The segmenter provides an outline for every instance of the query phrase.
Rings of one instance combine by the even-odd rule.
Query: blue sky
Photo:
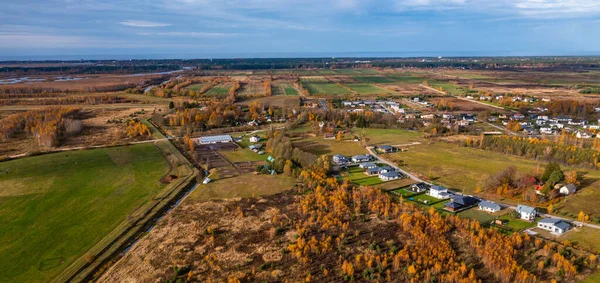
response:
[[[314,54],[332,56],[361,52],[385,52],[380,54],[436,55],[600,55],[600,0],[337,0],[306,0],[302,1],[276,0],[130,0],[126,1],[108,0],[2,0],[0,11],[0,58],[38,58],[50,56],[84,58],[93,55],[119,58],[168,57],[174,58],[264,56],[279,54]]]

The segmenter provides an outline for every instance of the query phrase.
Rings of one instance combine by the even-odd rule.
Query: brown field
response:
[[[48,76],[30,76],[34,78],[43,78],[47,81],[39,82],[23,83],[7,85],[0,85],[0,90],[4,89],[8,90],[15,89],[19,89],[24,87],[31,88],[36,88],[53,89],[61,91],[78,92],[86,92],[93,88],[104,88],[122,85],[139,85],[149,79],[161,77],[158,75],[142,75],[138,76],[132,75],[108,75],[70,75],[70,77],[77,78],[81,78],[80,80],[66,81],[58,81],[56,75]]]

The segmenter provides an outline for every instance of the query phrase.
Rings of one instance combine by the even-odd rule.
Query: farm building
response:
[[[537,227],[551,232],[557,234],[561,234],[569,230],[571,226],[569,223],[560,219],[552,218],[547,218],[540,220],[537,225]]]
[[[376,149],[377,151],[383,153],[390,153],[397,152],[398,150],[397,148],[392,146],[387,145],[377,146]]]
[[[536,219],[535,218],[537,214],[535,208],[523,205],[518,205],[516,209],[516,212],[520,214],[520,218],[526,220],[532,221]]]
[[[501,210],[501,206],[499,204],[489,201],[483,201],[478,204],[479,210],[480,210],[493,213],[497,212]]]
[[[575,193],[577,188],[576,187],[574,184],[570,184],[563,186],[559,189],[559,193],[566,195],[572,194]]]
[[[199,138],[198,141],[201,144],[208,144],[225,143],[232,142],[232,139],[230,135],[217,135],[213,136],[204,136]]]
[[[427,194],[435,198],[442,199],[448,198],[450,197],[450,193],[449,195],[447,188],[440,186],[432,186],[429,190]]]

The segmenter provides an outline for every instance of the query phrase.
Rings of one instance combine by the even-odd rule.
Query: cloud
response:
[[[170,26],[171,24],[156,22],[145,21],[133,20],[126,20],[119,23],[122,25],[134,27],[150,28],[155,27],[163,27]]]
[[[137,33],[138,35],[149,36],[166,36],[187,37],[223,37],[239,35],[236,33],[225,33],[203,32],[185,32],[173,31],[171,32],[145,32]]]

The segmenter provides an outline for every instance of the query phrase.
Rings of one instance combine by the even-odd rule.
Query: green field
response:
[[[425,79],[421,77],[411,76],[393,75],[387,76],[387,77],[395,82],[405,83],[410,84],[422,84]]]
[[[274,96],[275,95],[286,95],[293,96],[298,95],[298,93],[297,89],[290,84],[288,83],[279,83],[273,89]]]
[[[425,201],[429,202],[427,204],[429,205],[441,202],[444,203],[448,201],[441,199],[439,199],[435,198],[426,194],[420,194],[409,198],[409,200],[419,203],[423,203],[424,205]]]
[[[397,129],[385,129],[365,128],[364,131],[369,145],[400,145],[407,144],[415,142],[421,142],[421,137],[424,135],[420,132]],[[363,129],[354,128],[353,131],[355,135],[362,136],[363,132]]]
[[[381,94],[392,93],[392,92],[386,89],[378,87],[373,85],[367,84],[345,84],[346,87],[348,87],[356,92],[360,94],[366,95]]]
[[[366,186],[370,186],[377,185],[385,182],[378,178],[378,176],[370,176],[372,177],[368,177],[360,179],[356,179],[350,182],[357,185]]]
[[[337,69],[334,71],[338,74],[351,75],[355,74],[359,74],[361,73],[353,69]]]
[[[305,151],[310,152],[317,155],[329,155],[340,154],[348,156],[367,153],[366,149],[361,146],[360,143],[347,140],[338,141],[334,139],[326,140],[321,136],[317,137],[300,137],[292,138],[293,146],[301,149]]]
[[[155,145],[149,143],[123,147],[65,152],[24,158],[0,163],[0,242],[0,282],[48,282],[98,242],[144,204],[150,201],[164,186],[158,180],[169,171],[169,166]]]
[[[514,231],[521,231],[531,227],[535,226],[535,222],[530,222],[523,220],[513,218],[510,214],[511,213],[507,213],[497,218],[500,219],[505,220],[505,224],[501,227],[505,228],[509,228],[513,230]]]
[[[395,81],[386,77],[378,76],[353,76],[352,78],[356,80],[361,83],[380,83],[378,84],[392,83]]]
[[[224,95],[228,94],[230,89],[231,89],[231,86],[226,84],[220,84],[213,87],[205,93],[206,95],[213,96],[217,96]]]
[[[467,218],[479,221],[482,224],[489,224],[493,221],[495,217],[494,215],[480,210],[476,207],[469,209],[461,212],[457,214],[459,217]]]
[[[266,195],[270,195],[289,190],[295,183],[295,179],[284,175],[255,175],[251,173],[247,173],[235,177],[222,179],[216,178],[208,184],[201,184],[189,195],[186,201],[192,201],[212,199],[259,196]]]
[[[268,156],[267,152],[266,154],[260,155],[246,148],[241,149],[222,151],[219,151],[220,155],[221,154],[231,162],[238,162],[259,161],[266,161]]]
[[[316,82],[303,82],[303,87],[308,90],[310,95],[338,95],[351,94],[352,92],[344,88],[339,86],[334,83]]]

